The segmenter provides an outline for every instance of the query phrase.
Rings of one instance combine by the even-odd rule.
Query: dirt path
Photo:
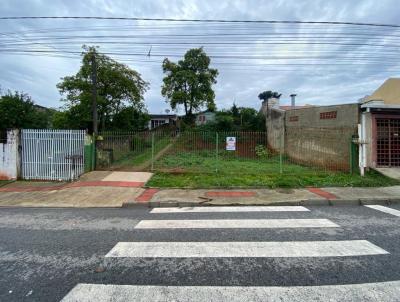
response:
[[[130,171],[134,172],[143,171],[150,171],[152,162],[151,157],[150,159],[138,165],[134,166],[126,167],[128,166],[119,167],[115,167],[110,170],[117,171]],[[175,141],[176,140],[172,141],[166,146],[155,154],[154,158],[154,162],[158,160],[160,158],[172,147],[175,142]]]

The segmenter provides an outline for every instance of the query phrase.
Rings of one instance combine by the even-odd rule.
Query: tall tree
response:
[[[30,96],[24,93],[8,91],[5,95],[0,96],[0,130],[4,130],[12,128],[48,128],[50,125],[51,115],[53,114],[53,110],[35,105]]]
[[[216,107],[214,102],[215,94],[211,86],[215,84],[218,73],[217,69],[210,68],[210,59],[202,48],[189,49],[184,56],[183,60],[179,60],[177,63],[171,62],[168,58],[164,59],[162,66],[165,76],[163,80],[163,84],[161,92],[164,97],[166,97],[172,109],[176,109],[177,105],[183,105],[185,111],[185,115],[191,117],[193,113],[205,107],[209,110],[213,111]]]
[[[282,94],[277,93],[279,92],[267,91],[263,91],[265,92],[260,93],[258,96],[259,99],[265,101],[269,101],[267,100],[271,98],[275,98],[279,99],[280,98]]]
[[[64,77],[57,87],[64,98],[66,112],[63,117],[58,116],[59,121],[71,121],[71,127],[78,128],[87,128],[92,120],[91,108],[92,104],[92,58],[95,57],[97,69],[97,108],[98,112],[100,129],[103,130],[110,128],[114,118],[119,116],[122,110],[131,107],[135,110],[140,112],[144,112],[144,100],[143,96],[148,88],[149,84],[143,80],[140,74],[126,65],[118,62],[106,55],[99,53],[95,47],[91,47],[83,46],[82,60],[82,64],[76,75]]]

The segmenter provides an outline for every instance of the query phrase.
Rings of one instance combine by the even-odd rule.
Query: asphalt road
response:
[[[400,301],[400,263],[400,217],[374,209],[361,206],[314,206],[305,211],[244,212],[240,211],[227,213],[222,211],[207,213],[150,213],[150,209],[58,209],[0,208],[0,301],[61,301],[65,296],[65,301],[107,301],[112,298],[116,301],[130,300],[135,301],[265,301],[266,296],[271,301],[311,301],[322,297],[346,300],[387,301]],[[391,209],[400,210],[400,206],[392,204]],[[226,220],[226,227],[221,228],[221,220]]]

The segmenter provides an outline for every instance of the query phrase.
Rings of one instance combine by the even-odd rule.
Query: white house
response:
[[[206,124],[207,123],[213,121],[215,121],[215,112],[208,111],[204,111],[196,114],[196,118],[195,122],[197,126]]]

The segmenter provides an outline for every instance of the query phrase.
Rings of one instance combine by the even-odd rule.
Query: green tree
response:
[[[115,115],[111,126],[111,130],[117,130],[122,129],[131,131],[138,130],[143,130],[147,128],[148,122],[150,119],[149,115],[142,110],[140,110],[134,107],[130,106],[123,109]]]
[[[282,94],[277,93],[279,92],[267,91],[263,91],[265,92],[260,93],[258,96],[259,99],[265,101],[269,101],[267,100],[271,98],[275,98],[279,99],[280,98]]]
[[[35,105],[30,96],[24,93],[8,91],[5,95],[0,96],[0,130],[4,130],[12,128],[31,128],[35,129],[42,128],[48,128],[50,125],[52,110]]]
[[[217,69],[210,68],[210,59],[202,48],[189,49],[184,56],[183,60],[179,60],[177,63],[171,62],[168,58],[164,59],[162,66],[165,76],[163,80],[163,84],[161,92],[164,97],[166,97],[172,109],[176,109],[177,105],[183,105],[187,117],[192,117],[193,113],[205,107],[210,111],[214,111],[216,107],[214,102],[215,94],[211,86],[215,84],[218,73]]]
[[[99,53],[95,47],[91,47],[83,46],[82,61],[81,67],[75,75],[64,77],[57,87],[64,97],[63,101],[66,103],[64,116],[61,119],[61,114],[57,116],[59,123],[63,122],[70,123],[70,128],[86,128],[91,124],[92,118],[92,82],[91,78],[92,74],[92,58],[95,57],[97,69],[97,106],[100,129],[105,130],[112,127],[115,122],[115,118],[121,117],[121,112],[127,108],[131,107],[138,112],[144,112],[144,100],[143,96],[148,88],[149,84],[143,80],[140,74],[126,65],[118,62],[106,55]],[[128,117],[124,115],[124,118],[134,119],[134,116]]]

